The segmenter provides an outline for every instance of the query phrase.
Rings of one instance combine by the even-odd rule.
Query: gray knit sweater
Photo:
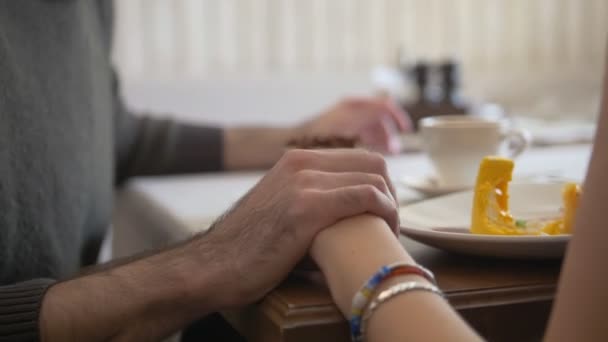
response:
[[[54,281],[74,275],[82,265],[95,261],[103,231],[109,224],[114,186],[131,176],[140,175],[217,170],[221,168],[221,130],[210,127],[199,127],[133,116],[124,109],[117,92],[117,85],[109,60],[112,14],[111,1],[77,0],[0,0],[0,340],[37,340],[39,304],[46,288]]]

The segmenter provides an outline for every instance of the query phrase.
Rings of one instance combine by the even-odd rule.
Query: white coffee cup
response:
[[[522,130],[505,128],[500,120],[460,115],[447,115],[427,118],[420,121],[420,131],[422,139],[422,148],[427,154],[437,174],[437,181],[440,186],[451,187],[460,187],[474,185],[480,161],[487,155],[501,155],[511,158],[515,158],[525,150],[530,141],[529,134]]]

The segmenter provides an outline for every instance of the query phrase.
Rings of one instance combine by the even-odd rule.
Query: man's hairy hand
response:
[[[399,225],[393,189],[387,175],[385,163],[381,155],[355,150],[317,151],[293,150],[287,153],[246,196],[214,224],[208,233],[154,254],[132,260],[55,284],[47,292],[42,302],[40,320],[40,337],[45,341],[157,340],[181,328],[186,324],[207,313],[232,307],[241,306],[259,299],[280,282],[288,273],[308,252],[314,237],[319,231],[343,218],[368,212],[384,219],[394,230]]]
[[[227,299],[223,306],[230,307],[242,305],[259,299],[280,282],[308,251],[314,237],[319,231],[343,218],[365,213],[371,213],[381,217],[394,229],[398,229],[398,217],[395,193],[387,174],[385,161],[381,155],[360,150],[340,150],[326,151],[292,150],[287,152],[259,183],[230,210],[216,222],[208,233],[199,239],[212,243],[216,252],[221,254],[227,268],[225,274],[229,278],[222,282],[227,285],[222,295]]]

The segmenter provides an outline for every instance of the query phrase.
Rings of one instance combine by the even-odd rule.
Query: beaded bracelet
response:
[[[375,310],[382,304],[392,298],[400,294],[412,291],[425,291],[437,294],[444,298],[446,298],[444,294],[437,286],[429,284],[425,284],[414,281],[407,281],[393,285],[379,294],[375,300],[371,302],[362,319],[361,332],[361,337],[365,336],[367,322]]]
[[[361,322],[362,324],[362,315],[365,308],[369,302],[374,291],[381,282],[396,275],[402,275],[409,274],[422,276],[435,285],[436,283],[434,276],[429,270],[419,265],[404,263],[396,263],[384,266],[365,283],[353,298],[351,311],[350,326],[352,340],[356,342],[362,341]]]

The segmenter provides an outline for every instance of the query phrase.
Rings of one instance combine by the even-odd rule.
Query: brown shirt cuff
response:
[[[117,137],[117,183],[121,183],[129,177],[147,175],[155,175],[189,173],[219,171],[223,169],[223,130],[218,127],[197,125],[181,123],[171,120],[146,117],[136,117],[127,113],[118,123],[116,131]]]
[[[171,161],[168,166],[169,173],[185,173],[219,171],[223,169],[223,130],[216,127],[210,127],[185,124],[175,124],[176,135],[174,149],[172,155]]]
[[[42,299],[46,291],[55,281],[50,279],[36,279],[10,285],[0,286],[0,341],[38,341],[39,337],[39,318]]]

